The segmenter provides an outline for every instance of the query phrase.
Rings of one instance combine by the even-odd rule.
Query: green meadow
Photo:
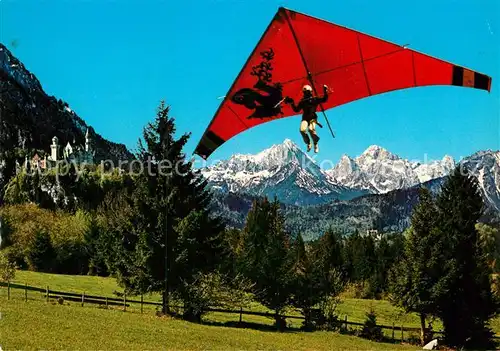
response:
[[[242,315],[246,326],[262,326],[249,328],[235,327],[240,315],[223,313],[209,313],[202,324],[191,323],[177,319],[155,316],[155,306],[145,306],[141,314],[139,305],[131,304],[124,313],[122,306],[114,306],[106,309],[96,305],[65,301],[61,304],[54,300],[46,302],[41,293],[28,291],[28,301],[24,302],[25,292],[19,289],[11,289],[10,300],[7,300],[7,288],[0,288],[0,309],[2,316],[0,323],[1,346],[3,350],[54,349],[142,349],[155,349],[196,350],[202,349],[287,350],[411,350],[417,348],[410,345],[372,342],[358,337],[331,332],[303,332],[296,329],[301,321],[297,319],[289,319],[291,330],[283,333],[273,331],[270,327],[273,321],[266,317]],[[84,293],[90,295],[113,296],[117,292],[123,292],[114,279],[90,276],[77,276],[18,271],[15,279],[16,283],[69,292]],[[350,321],[363,321],[365,308],[370,301],[347,299],[339,306],[339,313],[348,315]],[[396,311],[383,301],[373,301],[373,305],[380,314],[380,323],[388,323],[397,315]],[[159,295],[144,296],[144,301],[160,301]],[[251,309],[255,311],[266,311],[262,306],[255,304]]]

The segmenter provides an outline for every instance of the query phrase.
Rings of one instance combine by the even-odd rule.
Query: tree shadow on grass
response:
[[[269,332],[292,333],[300,332],[304,331],[302,329],[295,327],[288,327],[283,330],[278,330],[275,326],[271,325],[253,322],[249,322],[241,321],[243,322],[235,321],[229,321],[221,322],[209,320],[204,320],[200,323],[204,325],[233,328],[248,329]]]

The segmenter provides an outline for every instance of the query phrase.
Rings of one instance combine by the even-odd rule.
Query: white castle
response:
[[[69,141],[62,150],[58,139],[55,135],[52,139],[52,143],[50,146],[51,151],[49,156],[45,155],[46,156],[42,159],[36,152],[31,161],[31,166],[43,169],[47,168],[50,165],[54,165],[58,162],[65,161],[69,163],[84,164],[94,164],[95,152],[92,145],[92,139],[88,128],[85,135],[85,145],[73,145]],[[28,161],[26,157],[26,165]]]

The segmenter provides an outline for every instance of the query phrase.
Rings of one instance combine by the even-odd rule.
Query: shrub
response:
[[[319,309],[314,309],[315,315],[313,316],[314,324],[315,329],[323,330],[336,331],[340,330],[342,326],[342,321],[338,317],[336,311],[337,307],[340,302],[339,298],[335,296],[329,296],[324,299],[320,304]]]
[[[3,281],[11,281],[14,279],[15,275],[15,268],[16,268],[13,262],[9,260],[10,259],[4,249],[3,251],[0,251],[0,280]]]
[[[47,232],[43,230],[39,230],[35,235],[33,242],[28,246],[26,253],[26,260],[30,270],[39,271],[50,271],[52,266],[52,262],[55,255],[55,252],[51,242],[50,236]]]
[[[200,322],[203,315],[206,314],[209,307],[226,308],[245,307],[249,307],[252,300],[252,295],[244,292],[250,289],[250,283],[245,279],[238,276],[232,278],[214,271],[213,273],[201,274],[196,275],[193,281],[184,283],[173,295],[173,298],[183,302],[184,306],[183,318],[190,321],[196,322]]]
[[[366,320],[365,320],[361,334],[361,336],[370,340],[379,341],[383,340],[383,335],[382,330],[376,323],[376,315],[373,309],[369,309],[371,310],[366,314]]]

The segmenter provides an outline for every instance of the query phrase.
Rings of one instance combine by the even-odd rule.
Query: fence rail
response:
[[[111,306],[122,306],[124,310],[132,304],[140,304],[141,313],[143,313],[143,306],[147,305],[162,306],[162,302],[144,301],[142,294],[140,300],[128,299],[125,294],[120,298],[92,295],[87,295],[83,293],[66,292],[54,290],[50,290],[49,287],[43,288],[20,284],[0,281],[0,287],[7,287],[7,298],[10,299],[10,290],[15,289],[24,290],[25,300],[27,301],[28,291],[41,292],[46,300],[63,298],[65,300],[76,302],[81,302],[83,307],[84,303]],[[239,314],[239,320],[242,321],[242,315],[252,315],[272,318],[276,317],[276,313],[243,310],[241,307],[239,310],[233,310],[218,308],[207,308],[206,311],[211,312],[216,312],[232,314]],[[401,340],[404,340],[404,333],[419,333],[421,328],[415,327],[406,327],[402,325],[398,326],[394,324],[392,326],[386,325],[377,325],[379,328],[392,331],[392,339],[395,339],[395,332],[401,333]],[[347,314],[344,320],[338,322],[342,325],[359,327],[365,325],[361,322],[348,321]],[[283,318],[288,319],[306,319],[301,315],[279,315]],[[432,331],[436,335],[443,334],[440,331]],[[184,308],[181,306],[171,306],[171,308]],[[494,339],[500,339],[498,335]]]

